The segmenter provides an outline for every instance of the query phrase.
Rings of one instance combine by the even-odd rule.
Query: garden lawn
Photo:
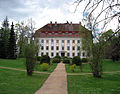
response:
[[[68,85],[67,83],[68,87],[68,94],[120,94],[120,73],[117,73],[113,74],[103,74],[102,78],[95,78],[91,75],[79,75],[69,76],[68,74],[67,79]]]
[[[26,69],[25,64],[25,58],[18,58],[14,60],[6,59],[0,59],[0,66],[5,67],[15,68],[20,69]],[[53,72],[57,65],[58,64],[51,64],[49,69],[47,69],[49,70],[44,72]],[[39,65],[35,67],[36,72],[37,71],[41,71],[40,72],[42,71],[43,72],[41,69],[39,62],[39,60],[37,65]]]
[[[33,76],[30,76],[32,77],[26,75],[26,73],[21,71],[17,71],[5,69],[0,69],[0,94],[33,94],[41,87],[44,82],[48,77],[50,75],[46,74],[33,74]]]
[[[120,71],[120,61],[118,61],[114,62],[110,60],[104,60],[103,65],[103,72],[117,71]],[[91,72],[90,65],[88,64],[82,64],[82,72],[80,72],[80,68],[78,65],[75,72],[74,73],[82,73],[86,73]],[[69,73],[73,73],[72,71],[70,69],[70,65],[68,64],[66,64],[66,72]]]

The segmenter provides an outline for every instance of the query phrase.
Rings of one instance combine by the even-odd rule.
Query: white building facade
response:
[[[73,58],[75,56],[80,56],[81,58],[85,58],[87,53],[83,50],[82,49],[82,37],[79,36],[79,31],[69,30],[58,30],[58,31],[53,29],[51,30],[50,31],[48,27],[47,30],[43,29],[39,29],[36,34],[35,39],[38,40],[40,47],[38,55],[40,56],[45,55],[51,56],[49,57],[52,58],[59,55],[59,56],[63,57],[65,56]],[[49,23],[47,26],[49,27]],[[54,24],[53,26],[55,26]]]

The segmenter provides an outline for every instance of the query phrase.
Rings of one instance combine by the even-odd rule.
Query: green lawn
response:
[[[115,73],[117,74],[103,74],[102,78],[100,79],[99,77],[98,79],[93,77],[92,75],[81,75],[67,76],[68,88],[68,94],[120,94],[120,73]]]
[[[25,64],[25,58],[19,58],[15,60],[5,59],[0,59],[0,66],[7,67],[15,68],[20,69],[26,69]],[[57,65],[58,64],[51,64],[49,69],[47,69],[49,70],[45,72],[53,72]],[[36,72],[37,71],[42,71],[43,72],[40,67],[39,61],[37,65],[39,66],[35,67]]]
[[[49,75],[47,74],[32,74],[34,75],[30,77],[25,74],[27,73],[20,71],[16,71],[4,69],[0,69],[0,94],[34,94],[34,92],[38,90],[42,85],[46,79],[47,79]]]
[[[110,60],[104,60],[103,65],[103,72],[104,72],[108,71],[106,72],[115,71],[120,71],[120,61],[114,62],[113,62]],[[90,65],[88,64],[82,64],[82,72],[80,72],[80,68],[78,65],[76,70],[75,73],[86,73],[91,72]],[[70,69],[70,65],[68,64],[66,64],[66,69],[67,73],[73,73]]]

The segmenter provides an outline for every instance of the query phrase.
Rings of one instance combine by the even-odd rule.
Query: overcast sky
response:
[[[10,22],[12,21],[16,22],[29,19],[31,18],[35,21],[36,25],[36,28],[39,28],[44,25],[50,22],[51,21],[55,22],[56,20],[59,23],[65,23],[67,21],[72,21],[74,23],[79,23],[82,19],[82,11],[84,7],[82,7],[83,5],[81,7],[78,12],[77,10],[76,13],[74,13],[75,7],[74,1],[76,0],[0,0],[0,22],[2,22],[4,20],[5,16],[8,16]]]
[[[75,13],[74,12],[76,5],[75,3],[74,5],[75,0],[0,0],[0,24],[1,24],[7,15],[9,20],[10,25],[12,20],[15,23],[22,21],[28,20],[28,19],[32,18],[35,22],[36,29],[37,29],[43,26],[51,21],[54,23],[56,20],[59,23],[64,23],[68,21],[70,22],[72,21],[74,23],[78,23],[83,20],[81,19],[83,18],[82,15],[83,10],[86,4],[85,2],[81,3],[80,4]],[[110,29],[116,28],[117,25],[115,24],[116,22],[114,21],[110,23],[108,29],[112,28]],[[98,7],[98,11],[99,13],[99,9]],[[97,14],[96,12],[95,14]],[[101,17],[102,19],[102,16]]]

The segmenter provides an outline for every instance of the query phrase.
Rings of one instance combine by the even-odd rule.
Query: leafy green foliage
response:
[[[68,57],[64,57],[63,59],[63,63],[68,64],[70,64],[70,59]]]
[[[54,57],[52,61],[52,63],[60,63],[61,59],[57,58]]]
[[[47,71],[49,68],[49,64],[47,63],[42,63],[40,66],[43,71]]]
[[[37,48],[37,44],[36,46],[35,44],[31,39],[31,43],[27,45],[25,49],[26,63],[27,74],[30,76],[31,76],[34,70],[35,65],[36,61],[36,60],[35,56],[38,50]]]
[[[88,62],[88,58],[83,58],[82,57],[81,62]]]
[[[73,72],[77,71],[76,70],[76,64],[74,64],[70,66],[70,70]]]
[[[42,57],[41,55],[41,59],[40,63],[43,64],[41,63],[46,63],[50,64],[50,57],[47,55],[43,55]]]
[[[37,57],[37,61],[41,61],[41,56],[37,56],[36,59]]]
[[[82,64],[81,60],[79,56],[74,56],[72,60],[72,64],[81,65],[82,65]]]

